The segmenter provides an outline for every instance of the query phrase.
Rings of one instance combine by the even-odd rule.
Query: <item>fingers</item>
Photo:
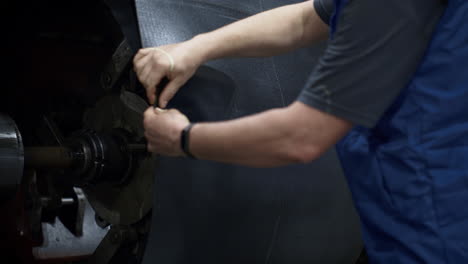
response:
[[[179,66],[173,69],[174,63],[173,57],[165,49],[157,48],[146,48],[144,49],[140,49],[134,58],[134,68],[138,78],[145,88],[148,100],[153,106],[157,99],[160,107],[165,108],[167,107],[168,103],[174,96],[182,85],[195,73],[195,67],[187,67],[186,63],[182,60]],[[156,98],[157,86],[165,76],[170,80],[166,87],[161,87],[160,97]]]
[[[153,135],[147,131],[145,131],[144,135],[147,140],[147,148],[148,152],[155,152],[155,145],[151,142],[154,142],[155,139]]]
[[[185,115],[175,109],[169,109],[169,110],[158,108],[149,107],[144,113],[144,118],[143,122],[144,128],[144,134],[148,143],[147,147],[149,152],[157,153],[170,156],[180,156],[184,154],[180,148],[180,134],[184,127],[186,127],[190,122]]]
[[[142,48],[144,49],[140,49],[136,54],[134,58],[134,64],[143,57],[149,54],[150,52],[151,54],[152,49],[150,48]]]
[[[165,68],[164,72],[169,72],[173,64],[172,57],[169,53],[166,52],[161,49],[151,48],[141,49],[135,56],[133,62],[134,66],[134,70],[138,75],[142,75],[142,71],[148,64],[152,65],[154,69],[161,68]],[[161,59],[165,57],[167,59]],[[170,56],[171,60],[168,60]]]
[[[158,84],[160,83],[165,74],[160,72],[155,72],[153,73],[149,73],[146,80],[142,82],[146,90],[147,96],[152,106],[153,105],[154,105],[156,98],[156,92]]]
[[[157,108],[150,107],[149,106],[145,112],[144,111],[143,118],[143,123],[145,128],[147,128],[151,127],[153,122],[154,122],[158,115],[168,112],[170,112],[173,110],[167,110],[156,107]]]
[[[155,98],[156,87],[148,85],[148,80],[151,76],[151,69],[152,69],[151,65],[146,65],[139,75],[137,75],[140,82],[145,88],[146,94],[150,104],[154,104]]]
[[[160,51],[156,50],[153,48],[149,48],[145,49],[142,49],[135,55],[134,60],[134,69],[140,82],[145,88],[148,100],[152,104],[154,104],[156,99],[156,86],[160,83],[164,76],[168,76],[169,72],[170,64],[169,66],[165,60],[161,60],[161,56]],[[164,107],[167,105],[165,103]]]
[[[153,108],[154,107],[150,107],[145,111],[144,116],[144,122],[143,120],[145,130],[144,135],[147,141],[147,151],[152,153],[156,153],[159,148],[160,150],[160,146],[161,144],[160,139],[161,135],[160,134],[156,128],[158,125],[158,120],[157,116],[160,113]],[[165,111],[161,109],[160,109],[160,111]]]
[[[160,107],[156,107],[155,106],[154,111],[156,114],[167,112],[169,110],[158,108]]]
[[[143,125],[145,129],[145,131],[152,125],[153,119],[153,115],[155,114],[153,109],[150,109],[153,107],[150,107],[144,112],[143,117]]]
[[[145,88],[147,96],[148,99],[151,104],[154,104],[156,96],[156,87],[160,82],[165,75],[166,75],[163,69],[158,67],[155,68],[152,64],[153,63],[147,63],[137,76],[140,82]]]
[[[151,64],[149,63],[143,65],[138,69],[137,76],[138,78],[142,84],[145,84],[145,82],[151,74],[152,68],[153,68]]]
[[[164,88],[160,95],[159,102],[159,106],[160,104],[161,108],[166,108],[168,103],[174,96],[182,85],[185,83],[185,79],[178,77],[180,78],[176,78],[169,82],[167,86],[165,87]]]
[[[190,121],[186,115],[185,115],[177,109],[170,109],[171,114],[176,118],[177,118],[185,123],[190,123]]]
[[[134,70],[137,75],[141,75],[142,71],[148,63],[148,62],[151,58],[152,57],[148,54],[145,55],[141,57],[137,60],[135,55],[135,58],[133,62],[134,68]]]
[[[151,153],[155,152],[155,148],[150,144],[147,144],[147,151]]]

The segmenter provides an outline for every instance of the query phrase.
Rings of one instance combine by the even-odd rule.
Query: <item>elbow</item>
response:
[[[313,144],[304,144],[296,145],[295,143],[295,146],[291,146],[287,152],[287,159],[292,163],[309,163],[319,158],[322,154],[324,152],[320,146],[317,146]]]

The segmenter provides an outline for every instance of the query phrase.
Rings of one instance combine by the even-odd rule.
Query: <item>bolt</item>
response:
[[[120,238],[120,234],[118,233],[114,233],[111,238],[111,242],[115,244],[117,244],[119,242]]]
[[[104,76],[104,80],[105,84],[109,85],[111,83],[112,79],[110,75],[109,74],[105,74]]]

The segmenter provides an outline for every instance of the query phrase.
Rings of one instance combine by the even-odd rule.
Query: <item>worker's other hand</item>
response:
[[[165,108],[169,102],[181,86],[186,83],[188,79],[192,77],[196,70],[203,61],[198,55],[197,51],[192,48],[189,42],[184,42],[158,47],[140,49],[135,56],[133,62],[135,71],[139,80],[145,88],[149,102],[154,105],[156,98],[156,88],[165,76],[169,81],[167,85],[163,90],[158,99],[160,108]]]
[[[145,134],[148,144],[148,151],[151,152],[168,156],[183,156],[184,154],[181,148],[181,144],[180,139],[182,130],[189,124],[188,118],[177,110],[176,109],[164,110],[157,108],[149,107],[144,114],[144,126]]]

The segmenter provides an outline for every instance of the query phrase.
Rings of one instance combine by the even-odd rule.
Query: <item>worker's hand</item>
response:
[[[181,148],[181,144],[180,139],[182,130],[189,124],[188,118],[177,110],[176,109],[164,110],[157,108],[149,107],[144,114],[144,124],[145,134],[148,144],[148,151],[159,154],[170,156],[183,156],[184,154]]]
[[[159,104],[160,108],[165,108],[170,99],[174,96],[180,87],[194,74],[196,70],[201,64],[202,60],[189,42],[184,42],[158,47],[140,49],[134,58],[134,69],[138,78],[145,88],[151,105],[154,105],[156,97],[156,88],[164,77],[169,78],[169,82],[160,95]]]

